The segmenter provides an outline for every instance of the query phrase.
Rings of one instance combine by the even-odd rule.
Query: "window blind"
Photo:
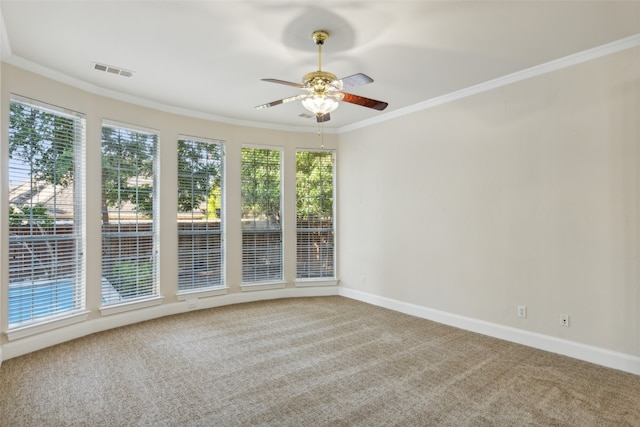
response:
[[[242,147],[241,179],[242,221],[242,283],[249,283],[279,281],[283,280],[282,243],[281,201],[281,150],[265,148]]]
[[[157,164],[157,149],[158,135],[150,131],[128,128],[104,122],[102,130],[102,305],[109,305],[136,299],[158,295],[157,276]]]
[[[334,152],[298,150],[296,154],[296,206],[297,238],[296,251],[297,255],[296,278],[335,278],[334,211]]]
[[[178,141],[178,256],[178,287],[180,291],[188,291],[224,285],[223,216],[223,149],[220,141],[182,137]]]
[[[8,180],[9,186],[9,268],[8,317],[9,328],[38,323],[59,316],[67,315],[85,309],[84,258],[85,237],[84,218],[84,176],[85,120],[84,115],[22,97],[12,96],[10,103]]]

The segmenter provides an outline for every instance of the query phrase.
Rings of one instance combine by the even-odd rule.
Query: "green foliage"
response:
[[[210,219],[216,218],[220,218],[221,206],[221,191],[220,187],[215,187],[210,190],[207,208],[207,218]]]
[[[297,211],[298,218],[329,217],[333,215],[333,154],[329,152],[300,151],[296,153],[296,177]]]
[[[43,180],[56,185],[67,186],[72,182],[74,173],[73,160],[73,144],[75,137],[75,128],[73,119],[60,116],[15,102],[10,104],[9,145],[9,159],[19,159],[31,168],[31,177],[35,180]]]
[[[108,206],[121,208],[124,203],[128,202],[134,205],[137,212],[150,217],[153,211],[153,190],[152,186],[153,180],[153,169],[157,136],[108,127],[102,127],[102,156],[103,214],[107,211]],[[103,222],[107,220],[106,215],[103,215]]]
[[[72,183],[74,171],[73,156],[75,126],[73,119],[67,118],[25,105],[13,102],[10,106],[9,145],[9,157],[12,164],[18,169],[23,169],[32,183],[39,181],[46,181],[54,185],[65,187]],[[9,224],[16,226],[22,224],[36,224],[43,227],[49,227],[53,225],[55,220],[48,212],[47,206],[41,202],[34,205],[24,204],[20,206],[9,205]]]
[[[178,211],[183,212],[190,212],[199,210],[203,204],[207,201],[207,215],[210,219],[220,207],[220,189],[222,181],[222,152],[219,145],[200,141],[178,140]]]
[[[12,226],[18,226],[22,224],[23,222],[23,213],[17,210],[11,205],[9,205],[9,225]]]
[[[38,203],[31,206],[25,204],[18,208],[11,205],[9,207],[9,222],[11,226],[17,226],[25,224],[36,224],[43,227],[51,227],[54,223],[54,218],[47,213],[47,208],[43,203]]]
[[[242,217],[260,218],[271,217],[278,217],[280,210],[280,193],[281,189],[280,174],[280,154],[279,150],[251,148],[242,148]]]
[[[152,262],[146,262],[136,263],[132,261],[122,261],[113,264],[109,278],[110,282],[123,298],[132,298],[140,296],[148,295],[152,292],[153,274]]]

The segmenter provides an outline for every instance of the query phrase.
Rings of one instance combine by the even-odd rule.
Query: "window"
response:
[[[281,202],[281,152],[275,149],[243,147],[242,152],[241,191],[242,207],[242,283],[271,282],[283,280]]]
[[[201,139],[186,138],[178,140],[178,259],[179,273],[178,286],[180,291],[187,291],[219,286],[223,286],[224,274],[224,259],[222,239],[223,233],[222,208],[223,188],[223,154],[222,145],[218,142]]]
[[[83,184],[84,172],[85,120],[83,115],[13,95],[10,104],[9,143],[9,272],[8,317],[9,328],[24,326],[83,311],[85,304],[84,287],[84,191]]]
[[[157,295],[157,224],[153,219],[157,217],[156,158],[158,135],[149,131],[125,128],[115,124],[103,123],[102,134],[102,305],[108,305]]]
[[[325,151],[297,151],[296,156],[296,199],[297,243],[296,248],[297,258],[296,277],[300,279],[313,278],[335,278],[334,219],[334,153]]]

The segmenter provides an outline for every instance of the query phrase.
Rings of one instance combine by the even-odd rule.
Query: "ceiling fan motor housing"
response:
[[[305,74],[302,80],[304,86],[316,93],[323,93],[330,89],[338,89],[331,85],[329,85],[333,82],[338,80],[336,76],[332,73],[324,71],[316,71]]]

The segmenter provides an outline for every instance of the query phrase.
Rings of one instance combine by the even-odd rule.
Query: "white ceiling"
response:
[[[640,1],[321,1],[62,1],[0,0],[0,7],[5,27],[2,36],[2,61],[10,63],[98,93],[221,120],[286,128],[317,127],[315,120],[298,117],[306,111],[298,101],[259,111],[254,106],[300,93],[296,88],[259,81],[266,77],[299,82],[304,74],[317,69],[317,51],[310,34],[316,29],[326,30],[331,34],[323,49],[323,69],[342,77],[361,72],[374,79],[374,83],[349,89],[351,93],[388,102],[390,106],[383,112],[343,103],[324,127],[339,128],[404,108],[436,97],[562,57],[640,33]],[[131,79],[93,70],[93,61],[134,71]]]

